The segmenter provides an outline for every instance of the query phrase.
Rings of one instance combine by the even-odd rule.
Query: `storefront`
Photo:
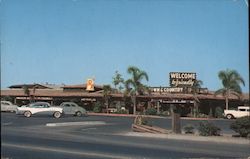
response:
[[[199,112],[206,114],[212,111],[213,113],[217,106],[218,107],[225,108],[225,98],[221,95],[215,96],[214,93],[205,88],[199,88],[195,94],[192,92],[192,88],[185,85],[185,87],[176,86],[177,81],[181,81],[186,84],[188,84],[179,79],[177,80],[169,80],[176,85],[173,87],[150,87],[151,92],[146,94],[137,96],[137,111],[142,112],[152,107],[156,109],[158,113],[168,111],[172,105],[182,111],[180,111],[183,116],[187,116],[194,111],[194,105],[196,100],[199,99]],[[31,84],[27,85],[14,85],[5,90],[1,90],[1,100],[11,100],[14,104],[20,105],[28,103],[32,101],[45,101],[50,103],[54,105],[58,105],[63,102],[68,101],[76,102],[76,103],[90,111],[92,110],[96,102],[104,103],[103,90],[103,85],[94,85],[94,91],[93,89],[90,91],[86,89],[86,84],[72,85],[63,85],[59,86],[53,85]],[[131,114],[133,105],[130,97],[126,97],[121,93],[111,93],[110,96],[110,108],[115,107],[120,104],[120,106],[124,106]],[[230,96],[230,100],[229,105],[231,108],[240,105],[244,105],[249,104],[249,94],[243,94],[241,99],[239,99],[235,96]],[[184,77],[187,81],[189,77],[193,78],[193,76],[189,74],[181,75],[175,74],[175,77],[179,78]],[[188,82],[189,84],[193,82]]]

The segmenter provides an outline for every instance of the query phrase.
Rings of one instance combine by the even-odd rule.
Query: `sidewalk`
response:
[[[241,144],[248,145],[250,146],[250,139],[243,138],[237,137],[232,137],[228,135],[222,136],[203,136],[184,134],[159,134],[143,133],[133,132],[129,132],[124,134],[120,134],[118,135],[126,136],[141,137],[154,138],[169,139],[178,140],[195,141],[213,142],[220,143]]]

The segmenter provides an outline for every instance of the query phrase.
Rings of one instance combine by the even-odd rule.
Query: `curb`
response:
[[[88,113],[88,115],[99,116],[103,116],[118,117],[135,117],[138,115],[128,114],[115,114],[111,113],[113,114],[101,113]],[[179,119],[188,120],[224,120],[224,119],[208,118],[200,118],[186,117],[182,117]],[[143,116],[151,118],[166,119],[171,119],[171,117],[156,116],[152,115],[141,115]]]
[[[88,113],[88,115],[99,116],[105,116],[118,117],[136,117],[136,115],[130,114],[114,114],[100,113]]]
[[[101,113],[88,113],[88,115],[99,116],[103,116],[118,117],[135,117],[139,115],[127,114],[115,114],[111,113],[113,114]],[[164,118],[162,119],[166,118],[170,118],[168,117],[155,116],[151,115],[141,115],[143,116],[153,118]]]
[[[211,136],[207,137],[203,136],[190,135],[174,134],[159,134],[143,133],[133,132],[129,132],[125,134],[121,134],[119,135],[125,136],[142,137],[155,138],[168,139],[179,140],[194,141],[198,141],[203,142],[201,141],[208,142],[224,143],[239,144],[250,145],[250,140],[242,138],[235,138],[224,136]]]

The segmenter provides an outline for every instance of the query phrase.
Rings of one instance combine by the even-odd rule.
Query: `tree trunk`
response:
[[[175,113],[173,113],[172,116],[172,131],[177,134],[180,134],[181,132],[180,116],[180,114],[176,113]]]
[[[109,113],[108,108],[108,102],[107,98],[105,102],[106,108],[106,113],[108,114]]]
[[[133,114],[136,115],[136,96],[134,96],[133,99]]]
[[[198,116],[199,110],[198,102],[195,100],[194,101],[194,117],[196,118]]]
[[[157,104],[157,114],[160,114],[160,101],[158,99]]]
[[[228,110],[228,97],[227,95],[225,99],[226,105],[226,110]]]

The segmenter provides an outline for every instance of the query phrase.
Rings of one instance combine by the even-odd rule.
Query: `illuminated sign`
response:
[[[94,80],[92,79],[87,79],[86,88],[87,91],[94,91]]]
[[[172,87],[189,87],[193,86],[196,79],[196,73],[180,72],[170,72],[169,75],[170,80],[169,78],[170,86]]]

